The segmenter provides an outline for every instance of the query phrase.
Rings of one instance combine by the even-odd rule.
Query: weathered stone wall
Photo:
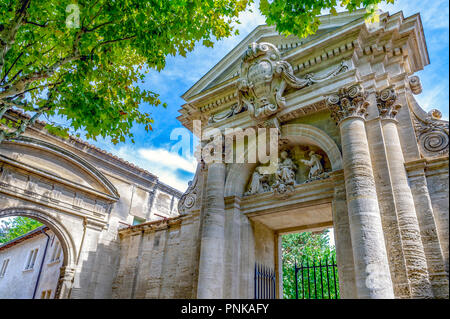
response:
[[[433,209],[433,213],[437,228],[438,237],[444,257],[445,269],[448,277],[449,271],[449,170],[448,172],[449,164],[448,157],[435,159],[428,163],[425,171],[428,189],[430,196]]]
[[[190,215],[167,220],[147,223],[120,230],[120,262],[117,274],[113,284],[112,297],[117,298],[196,298],[196,274],[198,270],[199,221],[198,216]]]
[[[28,129],[23,136],[13,142],[5,141],[0,147],[0,217],[21,215],[38,219],[60,234],[64,233],[62,244],[65,250],[64,270],[60,279],[68,286],[63,297],[78,298],[112,298],[112,283],[119,264],[119,251],[118,230],[127,225],[131,225],[136,217],[145,222],[178,215],[176,204],[182,193],[158,181],[156,176],[78,139],[72,138],[65,140],[49,134],[42,128],[43,123],[37,123],[35,127]],[[160,198],[165,199],[160,204]]]

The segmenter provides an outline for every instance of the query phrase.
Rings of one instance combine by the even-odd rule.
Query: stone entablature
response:
[[[405,19],[400,12],[391,16],[387,13],[381,13],[379,25],[366,25],[360,11],[342,17],[328,17],[322,22],[321,29],[331,28],[332,31],[319,35],[314,39],[281,54],[281,59],[290,64],[296,77],[301,79],[312,73],[323,76],[334,71],[344,60],[348,71],[324,84],[338,87],[355,81],[362,81],[365,88],[385,87],[401,81],[408,82],[407,75],[420,70],[429,63],[425,45],[418,15],[411,16]],[[245,45],[254,42],[261,43],[270,38],[276,47],[276,40],[270,27],[263,26],[258,28],[250,35],[183,96],[187,102],[181,111],[180,121],[187,127],[192,129],[192,120],[201,119],[204,125],[214,125],[214,127],[229,127],[233,117],[242,112],[239,106],[239,94],[235,93],[241,74],[220,80],[212,78],[214,73],[220,75],[223,69],[229,69],[232,62],[239,71],[239,60],[236,55],[241,56],[245,51]],[[279,115],[289,119],[291,111],[304,116],[317,110],[313,105],[323,103],[323,93],[332,92],[334,88],[324,88],[324,86],[311,85],[308,90],[287,90],[286,95],[286,108]],[[255,124],[248,115],[238,116],[236,124],[244,128]],[[383,79],[382,73],[389,72],[390,80]],[[205,90],[204,87],[208,81],[215,84]],[[342,44],[342,37],[347,38],[348,44]],[[319,55],[313,56],[318,51],[324,52]],[[298,112],[303,108],[310,112]],[[419,40],[409,41],[414,37]]]

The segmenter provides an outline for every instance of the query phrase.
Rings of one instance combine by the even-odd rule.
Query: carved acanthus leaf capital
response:
[[[366,110],[369,104],[367,100],[368,93],[364,91],[364,88],[360,84],[356,84],[346,88],[341,88],[338,92],[328,96],[327,101],[327,106],[331,112],[331,116],[335,121],[337,125],[345,119],[351,117],[359,117],[363,119],[367,116]]]
[[[395,119],[395,117],[401,107],[401,104],[396,104],[397,96],[394,87],[390,86],[376,93],[376,100],[380,118],[385,119]]]

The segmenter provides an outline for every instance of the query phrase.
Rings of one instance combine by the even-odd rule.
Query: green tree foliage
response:
[[[341,8],[351,12],[362,7],[366,9],[366,19],[372,22],[377,21],[378,17],[376,13],[379,3],[384,2],[393,4],[395,0],[341,0],[343,1],[332,0],[260,0],[260,11],[266,18],[266,23],[270,25],[276,25],[276,30],[285,35],[294,34],[302,38],[306,37],[313,34],[317,31],[320,24],[318,16],[321,15],[323,10],[328,10],[332,14],[337,14],[337,9]]]
[[[240,12],[245,11],[252,0],[41,0],[0,0],[0,143],[6,139],[13,139],[21,134],[43,114],[49,119],[55,114],[66,121],[76,131],[84,130],[87,138],[110,137],[113,143],[124,142],[127,137],[133,142],[132,126],[136,123],[144,125],[147,131],[152,130],[153,121],[148,110],[151,106],[166,105],[160,101],[158,93],[141,88],[138,84],[143,81],[145,73],[152,69],[163,70],[167,55],[186,55],[187,51],[192,51],[198,42],[211,47],[214,41],[236,34],[235,23]],[[286,34],[293,33],[301,37],[314,33],[320,24],[316,16],[324,8],[336,13],[337,0],[260,0],[260,9],[269,24],[276,24],[278,30]],[[373,14],[375,6],[380,0],[342,0],[341,6],[351,11],[361,6],[368,7],[368,15]],[[4,116],[12,108],[18,108],[29,113],[30,118],[16,122],[7,121]],[[46,128],[52,133],[67,137],[69,128],[50,121]]]
[[[313,233],[309,232],[290,234],[282,236],[282,259],[283,281],[283,290],[284,298],[293,300],[296,296],[295,277],[295,263],[298,267],[302,264],[312,266],[313,264],[318,266],[319,260],[323,266],[328,260],[328,264],[332,264],[332,260],[336,259],[335,247],[329,245],[328,229],[320,233]],[[308,275],[307,270],[303,271],[304,282],[301,281],[300,270],[298,276],[299,298],[322,299],[322,292],[319,286],[321,279],[324,286],[324,291],[323,298],[327,299],[330,292],[333,299],[335,294],[334,285],[334,281],[333,272],[330,266],[327,278],[326,268],[322,268],[322,278],[318,268],[316,272],[317,295],[315,295],[314,286],[314,273],[313,269],[309,269],[309,286],[310,295],[308,292]],[[301,286],[303,283],[306,296],[301,295]],[[330,291],[328,290],[327,279],[330,278]],[[336,281],[338,284],[338,278],[337,271],[335,271]],[[339,299],[339,290],[337,294]]]
[[[167,55],[186,55],[198,41],[210,47],[213,39],[220,39],[232,35],[234,30],[232,26],[239,13],[247,8],[248,0],[101,0],[0,0],[0,118],[10,107],[16,107],[34,114],[30,119],[19,123],[10,129],[6,128],[0,132],[0,140],[17,137],[42,114],[51,115],[57,114],[69,121],[75,130],[84,129],[88,138],[111,136],[113,143],[122,142],[134,135],[129,131],[134,123],[144,124],[147,131],[152,129],[152,120],[149,113],[139,108],[140,104],[157,106],[161,104],[158,93],[140,88],[137,84],[144,80],[144,75],[150,69],[163,70]],[[53,133],[67,136],[68,128],[49,124],[48,129]],[[3,124],[8,124],[3,117]]]
[[[41,223],[33,219],[25,217],[16,217],[13,219],[4,219],[0,220],[0,243],[5,243],[25,234],[30,231],[41,226]]]

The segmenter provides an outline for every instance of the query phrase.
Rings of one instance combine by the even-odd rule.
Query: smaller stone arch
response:
[[[332,138],[322,130],[315,127],[311,125],[303,124],[287,124],[282,127],[281,132],[281,138],[289,140],[292,144],[311,144],[316,146],[322,149],[327,155],[331,163],[332,169],[334,171],[339,170],[343,168],[342,160],[342,156],[340,151],[338,147]]]
[[[28,217],[36,220],[48,226],[56,235],[61,245],[63,252],[63,263],[61,268],[61,272],[66,272],[70,269],[71,270],[75,269],[76,256],[77,252],[73,239],[66,227],[48,213],[43,210],[25,207],[15,207],[13,208],[8,208],[0,210],[0,218],[19,216]],[[60,274],[60,280],[58,281],[57,294],[57,298],[67,298],[68,289],[64,289],[64,293],[61,293],[62,283],[61,278],[68,275]]]
[[[309,144],[317,146],[326,153],[331,163],[332,171],[335,171],[343,169],[343,165],[341,152],[335,142],[327,133],[320,129],[311,125],[305,124],[287,124],[282,126],[281,131],[281,139],[287,140],[293,144]],[[247,183],[253,170],[258,165],[251,163],[237,163],[229,165],[224,191],[224,197],[236,195],[241,196],[244,192]]]

